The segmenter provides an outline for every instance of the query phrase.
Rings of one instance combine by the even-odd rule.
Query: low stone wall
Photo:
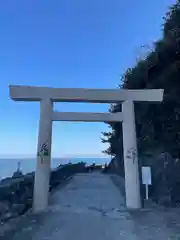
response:
[[[34,180],[34,172],[27,174],[17,178],[9,178],[3,179],[0,183],[0,221],[1,223],[18,216],[23,214],[29,209],[32,207],[33,194]],[[83,163],[78,163],[76,164],[68,164],[63,166],[59,166],[59,167],[51,171],[50,181],[50,185],[49,190],[50,192],[65,181],[71,176],[76,173],[83,172],[85,172],[85,164]]]

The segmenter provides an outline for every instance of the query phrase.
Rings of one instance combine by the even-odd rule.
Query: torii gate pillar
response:
[[[124,166],[125,174],[126,204],[127,208],[132,209],[136,209],[141,208],[140,188],[139,169],[138,161],[137,146],[136,131],[135,120],[134,103],[131,101],[126,100],[128,101],[123,102],[122,106],[123,120],[123,125],[122,130],[123,128],[123,140]]]
[[[39,131],[38,140],[36,170],[35,175],[33,203],[33,210],[34,212],[38,212],[44,210],[48,207],[49,193],[49,183],[51,167],[51,149],[52,127],[52,122],[53,102],[49,99],[44,99],[40,101],[40,112]]]

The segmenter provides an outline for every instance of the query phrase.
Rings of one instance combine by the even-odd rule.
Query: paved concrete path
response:
[[[180,233],[180,212],[176,210],[153,209],[131,212],[127,211],[125,207],[124,198],[120,190],[114,185],[120,185],[120,180],[117,176],[115,177],[98,173],[93,173],[89,174],[77,174],[67,185],[55,192],[52,198],[48,211],[37,215],[32,214],[25,216],[18,227],[18,232],[4,236],[4,239],[21,240],[43,240],[48,239],[54,240],[58,239],[67,240],[118,240],[122,239],[133,240],[141,240],[152,239],[156,240],[180,239],[180,234],[178,239],[178,233]]]

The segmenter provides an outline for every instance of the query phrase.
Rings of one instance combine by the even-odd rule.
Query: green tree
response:
[[[129,68],[122,77],[120,83],[119,88],[128,89],[145,89],[164,88],[164,101],[160,104],[135,103],[136,123],[139,153],[142,154],[148,149],[154,150],[158,148],[169,152],[174,156],[180,156],[180,0],[178,0],[176,4],[171,7],[164,18],[163,30],[163,38],[154,43],[154,47],[147,55],[144,59],[138,61],[136,65],[132,68]],[[109,142],[110,147],[107,149],[106,153],[114,156],[118,156],[122,155],[122,133],[121,124],[114,123],[110,125],[111,131],[108,133],[103,133],[103,142]],[[121,104],[115,104],[108,110],[111,112],[121,111]]]

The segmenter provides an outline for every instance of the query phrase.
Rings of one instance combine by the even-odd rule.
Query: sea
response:
[[[27,158],[21,159],[15,158],[17,159],[0,159],[0,180],[7,177],[11,177],[18,167],[18,163],[20,163],[20,168],[24,175],[25,174],[36,170],[36,159],[34,158]],[[109,162],[111,160],[108,158],[67,158],[69,159],[63,158],[53,158],[51,161],[51,169],[53,169],[57,167],[62,164],[65,165],[63,164],[73,163],[84,162],[88,165],[92,164],[93,163],[100,164],[104,164]]]

